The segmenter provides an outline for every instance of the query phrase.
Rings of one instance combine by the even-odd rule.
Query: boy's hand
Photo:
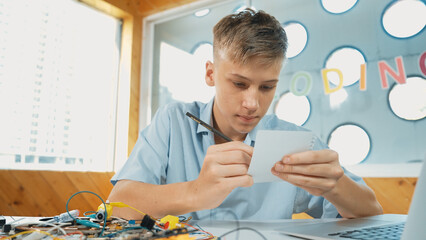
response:
[[[251,176],[247,174],[248,169],[253,152],[253,147],[247,145],[238,141],[234,141],[226,143],[213,145],[208,148],[201,171],[198,178],[192,182],[191,190],[194,197],[194,204],[199,205],[200,209],[209,209],[218,207],[231,192],[231,191],[237,187],[248,187],[253,184],[253,180]]]
[[[316,151],[308,151],[284,156],[281,161],[278,162],[272,167],[271,172],[275,175],[288,182],[303,189],[316,196],[321,196],[334,189],[338,181],[344,174],[344,172],[339,163],[338,155],[335,151],[327,149]]]

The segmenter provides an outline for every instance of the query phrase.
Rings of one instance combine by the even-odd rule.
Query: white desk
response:
[[[344,167],[349,171],[354,174],[360,177],[419,177],[422,163],[395,163],[393,164],[361,164],[350,166]]]
[[[287,226],[294,226],[305,223],[310,222],[310,223],[318,221],[335,221],[338,219],[297,219],[295,220],[287,219],[285,220],[274,220],[257,222],[253,221],[243,220],[237,221],[233,220],[219,221],[190,221],[190,224],[196,227],[198,227],[194,225],[197,224],[204,230],[213,234],[213,235],[218,237],[227,232],[235,229],[238,227],[249,227],[255,229],[265,236],[267,240],[284,239],[300,239],[281,234],[273,230],[280,227]],[[231,233],[225,236],[224,239],[229,240],[262,240],[263,238],[254,231],[242,229],[242,230]],[[18,216],[13,219],[10,217],[6,217],[6,223],[12,222],[15,220],[20,220],[16,223],[23,223],[27,222],[36,221],[41,218],[37,217],[20,217]]]
[[[218,237],[227,232],[235,229],[238,227],[249,227],[255,229],[264,235],[268,240],[289,239],[301,239],[278,233],[275,229],[285,226],[295,226],[300,224],[318,222],[336,221],[339,219],[296,219],[294,220],[288,219],[284,220],[277,220],[265,221],[257,222],[244,220],[236,221],[193,221],[189,224],[197,224],[204,230],[213,234],[213,235]],[[253,231],[249,230],[242,229],[242,230],[235,232],[229,234],[224,237],[227,240],[248,240],[246,239],[255,240],[262,240],[263,238]]]
[[[225,233],[238,227],[249,227],[255,229],[264,235],[265,238],[269,240],[288,239],[296,240],[294,239],[301,239],[283,234],[277,232],[276,229],[284,228],[291,229],[291,228],[302,224],[328,222],[346,220],[344,219],[311,219],[283,220],[261,221],[256,222],[244,220],[238,221],[194,221],[198,226],[218,237]],[[248,230],[242,230],[240,231],[231,233],[224,238],[227,240],[247,240],[245,239],[254,240],[262,240],[264,239],[255,232]],[[401,222],[407,220],[407,215],[399,214],[383,214],[385,215],[380,215],[368,217],[369,220],[384,220],[389,223],[391,222]],[[342,224],[342,226],[347,226],[349,225]]]
[[[234,220],[230,220],[220,221],[216,220],[212,221],[208,220],[204,221],[189,221],[190,224],[195,227],[201,227],[205,231],[209,232],[215,236],[219,237],[223,234],[240,227],[248,227],[259,231],[267,240],[290,239],[294,240],[299,238],[293,237],[276,232],[276,229],[284,227],[290,227],[308,223],[337,221],[344,220],[342,219],[336,219],[297,219],[293,220],[289,219],[283,220],[255,221],[242,220],[238,221]],[[263,240],[263,238],[255,232],[250,230],[242,229],[242,230],[233,232],[225,236],[224,239],[229,240]],[[408,215],[390,214],[388,216],[384,215],[373,216],[372,218],[377,219],[388,218],[390,215],[401,220],[405,220]],[[24,218],[18,223],[23,223],[29,221],[33,221],[39,219],[38,217],[16,217],[15,219]],[[6,222],[8,223],[12,222],[12,218],[6,216]]]

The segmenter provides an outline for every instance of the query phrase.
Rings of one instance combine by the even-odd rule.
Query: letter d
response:
[[[324,86],[325,94],[329,94],[335,92],[339,90],[343,87],[343,76],[342,72],[338,69],[336,68],[332,68],[334,69],[323,69],[321,70],[323,82],[324,82]],[[327,77],[329,72],[335,72],[338,74],[339,78],[339,84],[336,88],[332,89],[331,90],[330,85]]]

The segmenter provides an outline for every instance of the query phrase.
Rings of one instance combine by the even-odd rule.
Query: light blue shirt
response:
[[[172,103],[158,110],[150,125],[141,132],[137,142],[129,158],[121,170],[116,173],[111,180],[113,184],[122,179],[138,181],[153,184],[166,184],[190,181],[197,179],[201,169],[208,147],[215,144],[212,132],[208,130],[185,115],[188,111],[205,122],[211,123],[213,100],[206,104],[198,102],[190,103]],[[329,202],[322,197],[314,196],[303,190],[286,182],[256,183],[252,186],[247,188],[239,187],[233,190],[218,208],[206,210],[186,214],[196,219],[246,219],[257,220],[290,219],[293,213],[305,212],[316,218],[334,218],[338,216],[336,208]],[[248,133],[244,142],[249,145],[254,146],[256,138],[256,132],[260,129],[266,129],[300,131],[307,131],[306,129],[279,119],[274,115],[266,115],[252,131]],[[316,138],[314,150],[328,148],[325,144]],[[355,181],[363,183],[362,179],[345,171],[345,173]]]

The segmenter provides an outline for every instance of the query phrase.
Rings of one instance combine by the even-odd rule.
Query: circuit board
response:
[[[194,227],[188,223],[189,219],[182,217],[168,215],[160,219],[154,218],[129,205],[119,202],[105,202],[100,196],[93,192],[89,191],[79,191],[71,196],[66,203],[66,212],[53,217],[37,218],[22,217],[17,219],[12,218],[12,221],[6,221],[4,217],[0,219],[0,240],[17,239],[27,240],[50,239],[58,240],[61,239],[69,240],[80,239],[80,240],[93,239],[147,240],[156,239],[181,240],[188,240],[217,239],[213,235],[200,229]],[[71,199],[76,195],[83,193],[89,193],[98,197],[102,202],[96,211],[89,211],[80,216],[80,211],[76,209],[69,211],[68,206]],[[139,213],[142,219],[128,220],[113,216],[113,208],[129,208]]]
[[[142,221],[128,220],[113,217],[107,221],[104,228],[103,222],[99,220],[94,220],[87,217],[78,217],[77,220],[89,221],[103,227],[99,228],[80,224],[75,220],[61,223],[49,222],[48,218],[41,218],[38,220],[32,220],[35,218],[18,218],[13,222],[3,225],[0,234],[0,240],[13,239],[35,240],[40,239],[53,239],[57,240],[62,239],[72,240],[77,239],[83,240],[88,239],[109,239],[132,240],[146,240],[157,239],[180,240],[211,239],[216,239],[213,235],[196,228],[187,223],[181,221],[170,229],[168,222],[164,223],[156,221],[154,226],[150,230],[146,227],[141,226]]]

